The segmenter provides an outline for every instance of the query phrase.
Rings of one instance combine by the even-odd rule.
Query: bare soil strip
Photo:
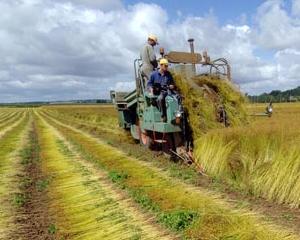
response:
[[[32,122],[30,131],[28,135],[27,143],[25,147],[21,152],[20,160],[19,164],[23,171],[18,176],[18,180],[17,184],[19,188],[20,203],[15,213],[15,220],[14,220],[16,227],[10,236],[10,239],[35,239],[40,240],[49,239],[57,239],[59,235],[52,234],[49,230],[53,221],[53,220],[48,211],[48,206],[49,200],[46,193],[47,181],[47,177],[43,175],[41,170],[40,151],[35,122]]]

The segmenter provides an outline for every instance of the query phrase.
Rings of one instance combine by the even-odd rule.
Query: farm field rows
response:
[[[196,149],[199,161],[205,168],[208,176],[201,176],[192,168],[179,163],[171,162],[168,158],[144,149],[134,142],[127,133],[118,128],[117,113],[111,105],[63,106],[52,106],[30,109],[4,109],[0,114],[0,239],[208,239],[263,239],[300,239],[300,225],[299,198],[296,189],[300,183],[296,170],[300,160],[296,147],[291,158],[286,153],[287,147],[299,143],[299,134],[296,121],[300,119],[300,105],[278,105],[272,118],[253,118],[246,128],[210,132],[206,137],[209,144]],[[250,160],[259,155],[251,155],[252,150],[263,154],[266,147],[268,152],[273,151],[273,142],[267,142],[273,139],[283,152],[274,152],[288,157],[288,166],[278,161],[283,177],[289,173],[287,183],[281,188],[273,187],[275,193],[282,193],[283,197],[265,190],[273,186],[261,184],[269,177],[276,183],[276,165],[272,165],[273,159],[269,159],[272,172],[258,182],[248,165],[249,172],[237,172],[242,176],[248,178],[232,178],[235,169],[227,169],[228,159],[217,158],[219,152],[215,150],[216,156],[211,156],[206,149],[219,147],[209,141],[217,136],[222,136],[220,144],[225,145],[235,140],[240,141],[240,136],[250,136],[244,141],[249,141],[253,128],[257,130],[254,141],[247,144],[258,144],[247,152]],[[249,106],[249,111],[261,111],[261,106]],[[252,188],[258,183],[262,189]],[[281,139],[271,138],[280,135]],[[267,133],[268,138],[262,138]]]
[[[250,119],[251,123],[245,127],[224,129],[211,131],[203,137],[196,140],[195,156],[197,160],[212,177],[218,181],[224,181],[233,188],[280,204],[283,203],[291,207],[298,208],[300,201],[298,181],[299,175],[297,170],[300,163],[300,152],[299,148],[300,138],[299,125],[300,117],[299,104],[280,104],[274,118],[268,119],[264,117],[254,117]],[[128,136],[117,128],[116,112],[108,106],[104,106],[101,113],[101,109],[91,111],[91,114],[84,114],[87,109],[86,107],[79,107],[77,110],[60,107],[51,112],[51,107],[49,113],[80,128],[94,133],[113,144],[117,142],[117,145],[124,140],[129,141]],[[264,112],[264,106],[252,106],[249,106],[249,112]],[[102,124],[107,119],[105,128]],[[110,131],[106,130],[110,127]],[[289,175],[288,179],[285,178]]]
[[[81,157],[60,134],[32,109],[21,112],[22,117],[11,126],[7,125],[6,132],[1,139],[1,146],[0,150],[1,162],[0,166],[1,176],[0,239],[156,239],[176,239],[175,235],[165,230],[154,222],[152,215],[140,211],[131,199],[112,184],[106,173],[92,166]]]

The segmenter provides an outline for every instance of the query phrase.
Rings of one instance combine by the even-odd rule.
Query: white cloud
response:
[[[280,1],[267,1],[259,8],[257,16],[257,26],[241,25],[220,25],[216,17],[211,14],[207,16],[187,17],[182,16],[175,21],[170,21],[167,12],[158,5],[142,3],[127,7],[122,6],[120,1],[76,1],[32,0],[0,1],[0,8],[2,12],[0,19],[0,101],[48,100],[65,99],[108,97],[110,89],[129,90],[134,86],[133,65],[134,59],[139,56],[139,50],[146,40],[148,33],[156,33],[159,37],[160,46],[164,46],[168,50],[190,50],[186,41],[189,37],[194,37],[197,51],[208,50],[212,58],[225,57],[231,62],[233,71],[233,78],[248,92],[271,90],[275,87],[295,86],[299,83],[298,79],[299,67],[293,63],[300,60],[298,56],[299,46],[299,27],[283,8]],[[256,54],[258,48],[273,49],[277,54],[268,62]],[[277,23],[276,17],[280,16],[282,21]]]
[[[273,0],[269,0],[264,3],[259,7],[257,17],[256,17],[258,25],[258,32],[257,39],[259,44],[266,48],[279,50],[292,47],[295,48],[300,49],[300,43],[299,39],[300,33],[300,20],[296,17],[294,18],[288,14],[288,11],[284,7],[283,1]],[[299,4],[299,0],[293,2]],[[296,7],[296,4],[293,6]]]
[[[255,36],[253,42],[262,48],[275,52],[273,59],[269,60],[273,65],[264,70],[265,75],[270,75],[269,81],[266,78],[266,87],[268,81],[270,85],[269,89],[286,89],[295,87],[300,85],[299,59],[300,41],[300,0],[292,0],[292,8],[291,10],[292,14],[290,14],[285,2],[282,0],[267,0],[258,9],[256,17],[257,27],[255,30]]]
[[[284,49],[286,50],[279,51],[277,52],[275,57],[278,63],[278,82],[282,84],[283,85],[285,89],[291,88],[292,86],[297,85],[300,83],[300,52],[299,50],[289,49]]]
[[[118,9],[122,8],[122,1],[120,0],[49,0],[52,2],[67,3],[80,6],[81,7],[97,9],[99,9],[103,11],[106,11],[114,9]]]
[[[123,91],[127,89],[134,89],[135,83],[136,82],[130,81],[128,82],[117,82],[113,88],[111,88],[111,90],[120,91],[122,92]]]

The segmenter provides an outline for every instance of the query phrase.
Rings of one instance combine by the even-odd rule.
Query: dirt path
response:
[[[43,175],[41,169],[40,151],[36,125],[33,119],[30,125],[30,130],[27,139],[27,143],[22,150],[20,156],[19,167],[23,171],[17,175],[16,184],[19,190],[18,194],[20,201],[15,212],[14,222],[16,227],[10,234],[9,239],[37,239],[35,240],[57,239],[58,235],[51,234],[49,230],[53,221],[53,217],[49,214],[48,209],[49,199],[46,193],[46,189],[48,181],[47,176]]]
[[[169,239],[174,238],[155,225],[150,215],[144,214],[139,210],[129,198],[115,190],[107,180],[107,176],[99,170],[97,170],[91,165],[86,163],[73,149],[69,149],[69,144],[60,136],[47,124],[43,120],[39,120],[38,127],[39,131],[41,148],[42,150],[41,155],[43,163],[43,170],[47,175],[51,175],[51,178],[48,189],[48,195],[51,201],[49,207],[50,213],[56,216],[56,222],[55,227],[68,239]]]

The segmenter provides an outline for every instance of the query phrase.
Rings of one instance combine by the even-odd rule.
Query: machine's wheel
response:
[[[153,139],[149,136],[148,135],[146,132],[140,131],[140,144],[143,146],[152,150],[154,147],[154,143]]]

